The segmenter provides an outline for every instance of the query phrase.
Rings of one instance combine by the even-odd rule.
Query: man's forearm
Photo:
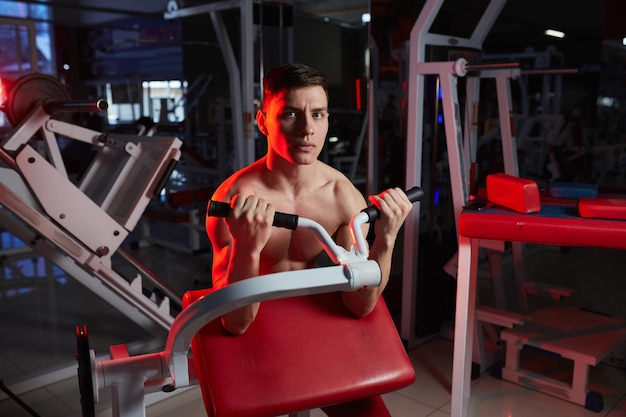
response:
[[[381,282],[379,286],[373,287],[367,287],[363,288],[358,291],[346,292],[342,294],[344,303],[349,310],[358,317],[363,317],[370,313],[376,305],[379,296],[381,295],[388,283],[391,269],[391,263],[393,251],[393,244],[389,246],[388,242],[378,242],[375,240],[370,251],[369,259],[377,261],[381,271]]]
[[[259,276],[259,254],[255,254],[245,251],[238,251],[233,249],[227,274],[226,283],[230,284],[254,277]],[[259,308],[259,302],[254,304],[236,309],[222,316],[222,324],[225,329],[231,333],[238,335],[243,334],[254,320]]]

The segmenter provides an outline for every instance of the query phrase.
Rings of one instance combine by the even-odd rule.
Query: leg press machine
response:
[[[0,144],[0,225],[146,329],[169,329],[173,319],[173,303],[180,304],[180,298],[157,278],[140,270],[130,282],[112,268],[111,256],[119,250],[126,259],[131,256],[119,246],[137,224],[150,200],[163,186],[180,155],[181,140],[174,137],[145,137],[129,135],[106,134],[67,122],[62,115],[69,112],[101,112],[107,109],[105,100],[89,101],[60,100],[49,92],[64,88],[55,78],[38,74],[29,74],[16,81],[5,107],[15,126]],[[81,178],[73,178],[67,171],[62,155],[61,139],[81,141],[92,146],[95,154]],[[166,296],[145,295],[142,278],[148,278]]]

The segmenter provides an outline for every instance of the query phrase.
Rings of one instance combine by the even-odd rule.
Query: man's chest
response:
[[[270,265],[275,265],[281,263],[303,263],[308,264],[314,262],[322,251],[322,247],[311,230],[299,230],[293,231],[285,229],[275,228],[267,244],[261,254],[261,262]]]

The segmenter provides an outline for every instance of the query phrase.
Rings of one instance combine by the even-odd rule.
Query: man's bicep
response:
[[[353,245],[352,234],[350,230],[350,224],[353,217],[368,206],[361,193],[351,184],[350,185],[341,188],[339,193],[336,197],[339,204],[337,208],[339,211],[339,215],[341,218],[341,224],[336,234],[336,242],[343,247],[349,250]],[[363,224],[363,231],[364,235],[366,237],[369,226],[368,224]]]
[[[342,225],[337,231],[335,238],[336,243],[341,246],[347,250],[350,250],[352,246],[352,239],[349,227],[348,225]]]
[[[226,285],[227,272],[229,267],[230,255],[230,249],[232,238],[222,218],[207,217],[206,222],[206,228],[207,234],[211,242],[212,250],[212,281],[214,287],[220,287]]]
[[[343,225],[337,230],[337,232],[335,235],[335,242],[347,250],[350,250],[354,244],[352,235],[349,224],[350,223]],[[363,234],[366,238],[370,226],[367,224],[362,225]]]
[[[221,248],[217,250],[213,250],[213,255],[211,273],[211,279],[214,288],[220,288],[228,284],[228,274],[230,255],[230,248],[227,246]]]

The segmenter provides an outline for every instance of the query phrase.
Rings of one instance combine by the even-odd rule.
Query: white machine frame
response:
[[[125,259],[131,257],[120,246],[136,225],[155,192],[160,189],[180,155],[181,141],[174,137],[146,137],[106,134],[75,125],[53,117],[57,112],[90,111],[104,111],[108,105],[105,101],[89,102],[72,101],[52,103],[33,100],[34,105],[30,112],[0,144],[0,225],[97,294],[121,312],[147,330],[156,332],[169,329],[173,318],[169,300],[180,302],[180,297],[143,269],[129,282],[112,268],[111,256],[119,251]],[[64,163],[58,138],[82,141],[93,146],[96,155],[79,181],[69,175]],[[157,299],[143,294],[142,278],[147,278],[161,287],[166,295]]]
[[[497,92],[499,125],[503,151],[504,173],[519,177],[517,155],[517,139],[511,126],[512,110],[510,81],[523,75],[542,74],[546,77],[577,71],[560,69],[554,70],[522,71],[518,68],[507,68],[484,64],[473,65],[462,58],[447,62],[426,62],[426,46],[452,46],[480,51],[485,38],[507,0],[490,0],[472,35],[467,38],[431,33],[430,29],[445,0],[427,0],[411,32],[410,45],[407,147],[407,183],[421,183],[421,172],[423,128],[424,78],[428,75],[438,76],[442,92],[442,102],[455,223],[457,224],[462,210],[472,197],[472,189],[470,165],[476,161],[477,139],[476,131],[480,78],[495,78]],[[451,417],[465,417],[469,411],[470,383],[473,357],[481,367],[489,367],[490,359],[485,351],[479,351],[479,346],[463,346],[472,332],[478,332],[479,328],[473,324],[467,327],[455,326],[452,385]],[[420,341],[414,337],[415,321],[415,289],[419,232],[419,210],[414,210],[411,217],[407,218],[404,251],[403,303],[402,312],[401,334],[411,347]],[[479,322],[483,321],[504,327],[511,327],[524,321],[526,317],[486,308],[479,308],[470,318]],[[457,284],[455,323],[463,323],[469,311],[458,306],[464,306],[463,300],[469,299],[472,304],[476,301],[474,291],[465,280],[458,279]],[[517,284],[520,289],[526,278],[523,242],[512,242],[513,263]],[[473,243],[472,262],[477,263],[478,246],[492,250],[496,256],[491,257],[492,269],[497,270],[498,252],[503,250],[505,242],[481,240]],[[459,77],[466,77],[466,97],[465,110],[462,116],[457,93],[457,82]],[[470,260],[460,254],[457,260],[458,272],[467,268]],[[523,294],[520,290],[520,307]],[[503,292],[496,289],[496,295]],[[499,303],[505,302],[501,296]],[[480,336],[473,341],[482,340]]]

